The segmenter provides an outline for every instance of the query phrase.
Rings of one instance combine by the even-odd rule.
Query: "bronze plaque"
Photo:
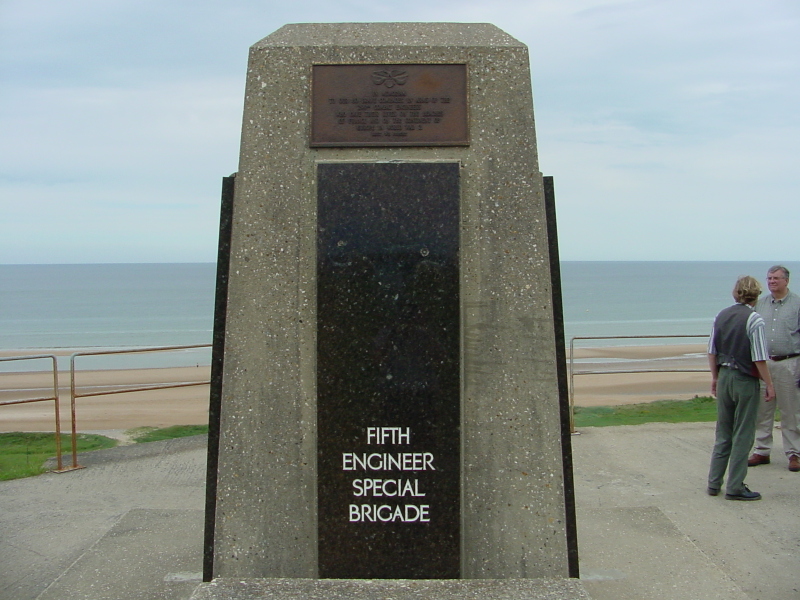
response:
[[[456,146],[469,145],[467,86],[467,70],[464,64],[409,64],[401,65],[313,65],[311,147],[380,146]]]

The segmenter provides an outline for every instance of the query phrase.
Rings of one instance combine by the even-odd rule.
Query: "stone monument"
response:
[[[569,439],[560,401],[553,290],[544,186],[537,160],[527,47],[490,24],[383,23],[287,25],[256,44],[250,50],[239,170],[225,185],[222,234],[212,395],[205,570],[204,599],[233,580],[397,580],[532,580],[561,581],[578,598],[577,567]]]

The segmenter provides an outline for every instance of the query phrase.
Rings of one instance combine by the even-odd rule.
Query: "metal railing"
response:
[[[28,398],[24,399],[0,401],[0,406],[13,405],[54,401],[55,439],[57,461],[57,472],[61,472],[72,469],[63,467],[62,456],[59,393],[58,378],[57,359],[55,355],[34,355],[32,356],[10,357],[0,358],[0,362],[43,360],[52,360],[53,392],[52,396],[39,398]],[[73,463],[75,463],[75,456],[73,453]],[[45,371],[37,371],[42,374]]]
[[[574,398],[575,394],[574,375],[608,375],[619,374],[652,373],[707,372],[709,369],[685,368],[637,369],[613,370],[596,370],[574,371],[574,360],[575,356],[574,347],[575,340],[589,340],[654,339],[672,339],[709,338],[704,334],[692,334],[690,335],[645,335],[623,336],[593,336],[589,337],[575,336],[570,339],[569,364],[569,391],[570,425],[571,432],[575,434],[574,419]]]
[[[79,393],[76,383],[76,357],[100,356],[164,352],[204,348],[210,348],[212,344],[199,344],[197,345],[171,346],[98,351],[82,352],[73,353],[70,358],[70,393],[71,399],[70,406],[71,416],[73,457],[76,456],[77,433],[76,398],[89,397],[147,391],[206,385],[210,384],[210,380],[185,382],[122,386],[117,389],[110,389],[99,391]],[[78,463],[74,462],[73,467],[78,468]]]

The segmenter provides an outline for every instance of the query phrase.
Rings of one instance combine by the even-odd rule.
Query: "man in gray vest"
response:
[[[760,393],[759,376],[766,382],[765,400],[770,401],[774,398],[774,390],[766,363],[768,357],[764,332],[764,320],[752,309],[761,291],[761,286],[753,277],[745,276],[737,280],[732,294],[736,303],[717,314],[709,341],[708,356],[712,379],[712,392],[717,398],[717,415],[716,436],[708,478],[708,494],[715,496],[719,493],[726,470],[729,466],[725,498],[732,500],[758,501],[762,495],[750,490],[744,483],[747,470],[747,457],[753,438]]]
[[[770,268],[767,275],[767,282],[770,294],[762,297],[756,304],[756,311],[761,314],[766,324],[766,333],[769,356],[768,368],[775,386],[776,402],[762,402],[758,413],[754,451],[748,462],[749,467],[769,463],[773,437],[773,427],[776,404],[780,408],[783,449],[789,461],[789,470],[795,472],[800,471],[800,390],[797,385],[800,374],[800,296],[788,290],[789,270],[779,264]]]

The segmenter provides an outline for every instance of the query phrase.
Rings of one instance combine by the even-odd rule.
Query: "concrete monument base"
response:
[[[207,583],[200,585],[191,596],[192,600],[322,600],[437,600],[591,600],[580,580],[547,578],[537,579],[509,579],[439,580],[384,580],[304,579],[257,579],[219,578]]]

